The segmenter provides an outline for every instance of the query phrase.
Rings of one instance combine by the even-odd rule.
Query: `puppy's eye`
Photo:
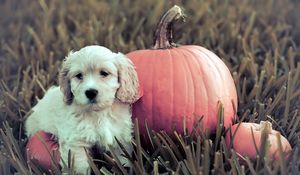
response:
[[[105,71],[100,71],[100,75],[103,77],[107,77],[109,74],[109,72]]]
[[[83,79],[83,77],[82,73],[79,73],[74,76],[78,79],[81,80]]]

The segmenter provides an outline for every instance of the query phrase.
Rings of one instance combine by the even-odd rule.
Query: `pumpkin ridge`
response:
[[[193,75],[191,71],[189,63],[185,57],[183,57],[183,62],[185,63],[186,67],[186,73],[187,71],[185,78],[186,76],[186,81],[188,85],[189,81],[187,80],[190,80],[192,82],[193,86],[193,93],[194,95],[195,88],[194,79],[190,77],[194,76]],[[188,97],[190,97],[189,94],[192,94],[190,93],[189,92],[190,89],[187,89],[187,91]],[[193,105],[195,103],[194,99],[192,97],[193,101]],[[186,101],[189,103],[189,100]],[[192,117],[194,116],[189,116]],[[183,55],[182,53],[181,55]],[[188,99],[190,98],[188,98],[186,98]]]
[[[213,75],[220,78],[222,80],[216,82],[222,82],[222,86],[225,81],[224,77],[223,79],[223,75],[222,70],[221,72],[218,66],[216,66],[213,56],[217,58],[217,56],[213,54],[212,55],[208,55],[206,52],[207,49],[200,48],[196,47],[198,48],[194,48],[196,52],[198,52],[205,57],[206,57],[207,63],[211,68],[211,70],[215,70],[218,72],[213,71]],[[223,99],[222,98],[223,96],[221,95],[223,92],[229,90],[226,88],[217,88],[217,93],[216,93],[218,96],[218,102],[219,100],[222,104]],[[210,119],[209,122],[212,125],[217,125],[218,120],[217,117],[216,115],[211,121]],[[217,110],[215,116],[218,112]],[[216,68],[218,69],[215,69]]]
[[[227,81],[224,77],[224,75],[223,71],[220,70],[219,66],[216,65],[220,64],[224,64],[224,66],[231,76],[231,73],[224,62],[223,62],[221,58],[217,56],[212,52],[208,50],[208,52],[205,52],[201,51],[210,58],[208,54],[210,54],[212,56],[216,56],[216,58],[220,59],[218,60],[212,60],[211,58],[211,62],[214,64],[215,68],[218,72],[221,78],[224,86],[227,86],[227,84],[224,85],[224,82],[228,82]],[[230,96],[230,86],[228,89],[227,87],[222,89],[225,89],[221,92],[225,92],[226,93],[225,97],[223,94],[222,97],[224,97],[229,98]],[[228,108],[224,107],[224,113],[230,113],[225,111],[228,110],[226,111],[230,110],[229,111],[232,109],[226,109]],[[236,99],[232,99],[232,98],[229,100],[234,100],[232,101],[236,102]],[[230,103],[230,107],[233,109],[232,103],[231,105]],[[235,117],[233,117],[232,121],[233,121]],[[224,120],[224,126],[225,124],[226,120],[225,122]],[[238,105],[236,104],[235,104],[236,106]],[[235,85],[234,81],[233,82]],[[226,105],[228,105],[227,103]],[[202,49],[203,51],[203,48]]]
[[[174,49],[168,49],[168,50],[170,53],[171,59],[173,60],[172,63],[173,63],[172,68],[174,73],[173,76],[175,79],[173,77],[173,90],[175,90],[176,88],[177,93],[173,93],[173,105],[178,104],[176,105],[180,105],[179,108],[174,108],[173,117],[175,117],[176,125],[176,129],[182,131],[184,131],[184,129],[183,125],[179,125],[176,123],[186,124],[187,127],[187,123],[185,121],[184,123],[183,117],[187,115],[182,112],[186,112],[180,110],[184,107],[181,105],[185,104],[186,100],[185,98],[179,98],[180,96],[185,97],[186,95],[186,87],[182,86],[185,85],[186,85],[185,72],[185,68],[183,64],[182,66],[181,60],[179,57],[175,57]],[[178,116],[179,114],[178,115],[179,110],[183,116]],[[180,94],[178,93],[179,91],[180,93]]]
[[[149,66],[148,64],[148,67],[151,67],[151,75],[150,73],[151,81],[150,79],[151,83],[151,93],[153,94],[154,89],[153,86],[154,82],[153,84],[154,78],[153,79],[154,75],[153,77],[154,71],[154,66]],[[154,106],[153,108],[154,103],[154,99],[151,95],[151,110],[152,108],[151,113],[150,117],[151,116],[153,116],[154,112]],[[155,119],[153,117],[151,117],[151,123],[153,126]],[[154,53],[150,52],[151,54],[150,53],[151,59],[154,55]],[[153,62],[150,63],[154,64]],[[147,55],[146,53],[145,55]]]
[[[187,58],[190,58],[186,56],[185,52],[178,52],[178,50],[176,50],[180,48],[178,48],[173,50],[175,51],[179,54],[177,55],[181,55],[183,58],[183,59],[187,66],[187,69],[186,69],[189,73],[190,76],[189,76],[193,85],[193,87],[192,91],[193,97],[196,97],[196,89],[195,85],[196,85],[192,71],[191,71],[192,69],[190,64],[187,60]],[[193,108],[193,113],[196,113],[196,103],[195,98],[190,98],[194,101],[192,102],[194,107]],[[192,118],[193,123],[195,122],[194,119],[195,118]],[[189,103],[189,100],[186,101]],[[189,113],[187,112],[186,112],[187,114]],[[188,88],[187,91],[189,90]],[[188,79],[187,77],[186,79]],[[190,106],[189,104],[188,106]],[[194,116],[190,116],[192,117]]]
[[[182,49],[181,47],[179,48],[183,51],[181,52],[186,54],[184,55],[188,54],[189,55],[190,53],[191,57],[190,59],[193,59],[193,62],[195,62],[195,67],[197,67],[197,69],[195,70],[197,70],[202,74],[201,68],[200,64],[201,65],[196,57],[186,49]],[[195,80],[193,77],[194,87],[194,103],[195,101],[194,106],[195,113],[196,115],[196,111],[198,107],[196,101],[197,103],[196,97],[198,97],[197,94],[197,90],[195,89],[198,89],[194,86],[196,86]],[[200,75],[198,74],[200,73],[196,72],[195,77],[198,78],[196,77]],[[202,84],[204,84],[204,81],[203,80],[201,76]],[[199,114],[201,115],[196,117],[201,117],[199,116],[204,115],[204,112],[203,114]],[[202,101],[201,102],[201,98],[199,101],[200,105]],[[206,96],[208,99],[207,93]],[[203,88],[207,89],[206,87]],[[187,57],[189,57],[188,55]],[[204,86],[206,85],[202,85]],[[198,118],[197,119],[198,121]]]
[[[201,75],[200,75],[203,86],[205,90],[203,91],[201,91],[201,93],[205,92],[206,93],[202,95],[206,97],[207,106],[206,104],[207,108],[203,110],[206,110],[204,111],[199,111],[203,114],[200,114],[200,116],[202,115],[204,116],[201,123],[203,123],[200,125],[204,126],[200,129],[203,129],[204,133],[207,128],[209,120],[209,116],[208,116],[210,109],[210,100],[208,92],[207,81],[203,78],[204,76],[204,72],[202,66],[202,64],[199,58],[195,57],[193,52],[190,49],[190,48],[181,47],[182,50],[191,55],[191,57],[194,57],[199,66],[199,69],[201,73]],[[210,127],[209,125],[209,129],[211,129]],[[202,100],[201,103],[203,102]]]
[[[152,94],[157,94],[159,92],[157,86],[157,82],[156,75],[157,75],[156,73],[158,72],[159,68],[158,66],[152,66],[152,74],[151,72],[152,78]],[[152,118],[154,119],[156,118],[160,118],[159,113],[159,111],[155,110],[155,107],[153,106],[156,106],[157,100],[156,96],[153,96],[152,99],[152,116],[156,116]],[[152,64],[156,64],[160,65],[161,60],[156,60],[157,62],[152,61]],[[155,120],[153,120],[154,125],[155,124]],[[161,121],[164,122],[166,121]],[[151,58],[153,58],[152,56]],[[161,120],[163,120],[162,118]],[[161,129],[160,127],[159,129]]]
[[[191,73],[189,69],[188,70],[189,66],[190,65],[188,65],[186,60],[183,56],[183,55],[178,52],[177,49],[172,49],[173,56],[174,54],[175,56],[175,52],[177,56],[172,57],[178,59],[178,61],[182,61],[183,62],[182,67],[184,71],[184,73],[183,77],[185,81],[185,85],[188,85],[189,83],[189,77],[187,71],[191,76]],[[184,111],[183,115],[186,116],[186,121],[186,125],[190,125],[188,123],[189,120],[187,120],[189,116],[188,117],[189,113],[189,108],[188,110],[186,106],[190,106],[186,104],[189,103],[189,91],[188,86],[185,86],[185,90],[184,94],[181,95],[185,96],[184,103],[185,106],[184,107],[185,111]],[[176,117],[180,118],[183,116],[178,116]]]
[[[214,70],[216,67],[216,69],[218,73],[219,74],[215,74],[215,75],[220,77],[222,80],[222,82],[226,82],[224,80],[222,70],[221,72],[219,68],[215,63],[215,62],[214,58],[210,57],[214,55],[209,55],[201,48],[195,48],[195,50],[196,50],[202,54],[206,56],[207,60],[206,58],[207,61],[209,66],[213,68],[212,70]],[[218,89],[220,89],[219,87]],[[222,91],[218,91],[220,92]],[[221,93],[217,93],[219,94]]]
[[[221,78],[222,82],[222,86],[224,85],[225,79],[224,79],[222,71],[220,71],[219,67],[216,65],[213,58],[205,52],[199,49],[208,59],[208,63],[209,61],[213,67],[214,65],[214,69],[217,70],[218,74],[215,75],[218,76]],[[229,90],[226,88],[218,88],[219,92],[218,91],[218,95],[223,94],[221,93],[226,92]],[[212,120],[209,121],[213,121],[216,123],[211,123],[211,125],[217,125],[218,123],[218,117],[216,117],[216,121]],[[223,105],[223,101],[222,103],[223,99],[221,97],[219,100]],[[225,110],[229,110],[226,108],[224,108],[224,114],[225,112],[226,114]],[[228,94],[227,92],[226,94]]]
[[[173,65],[170,66],[171,70],[170,70],[172,77],[174,74],[174,66],[172,58],[173,58],[171,54],[171,52],[168,48],[167,50],[169,54],[170,63]],[[172,100],[171,105],[171,109],[173,115],[175,113],[174,96],[171,96]],[[169,79],[173,82],[169,83],[172,84],[170,89],[172,90],[172,94],[174,94],[174,87],[175,87],[173,78],[171,78]],[[172,118],[170,123],[172,124]],[[172,129],[172,126],[171,127]]]
[[[214,55],[209,56],[211,55],[209,55],[206,53],[204,49],[200,48],[198,48],[200,52],[206,55],[209,61],[209,62],[213,63],[210,65],[214,65],[214,68],[216,68],[218,72],[218,73],[223,81],[221,82],[225,82],[225,80],[223,76],[224,75],[222,71],[220,70],[219,65],[218,67],[214,59],[213,60],[211,56],[212,56]],[[221,62],[224,63],[221,61],[217,64],[220,64]],[[220,58],[218,59],[222,60]],[[207,51],[209,51],[208,49]]]

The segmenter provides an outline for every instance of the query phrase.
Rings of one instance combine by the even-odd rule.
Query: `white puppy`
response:
[[[89,170],[89,166],[85,150],[96,144],[107,149],[110,145],[118,150],[118,145],[116,142],[115,137],[125,145],[130,145],[132,134],[132,125],[130,105],[138,99],[138,81],[136,72],[132,63],[126,56],[120,53],[114,53],[105,47],[97,46],[87,46],[75,52],[71,52],[66,58],[63,64],[59,79],[59,87],[51,87],[33,109],[33,113],[28,118],[25,124],[25,128],[27,136],[31,136],[40,130],[54,134],[58,139],[60,148],[61,159],[67,163],[68,157],[68,152],[70,149],[75,161],[74,163],[75,169],[78,173],[86,174]]]

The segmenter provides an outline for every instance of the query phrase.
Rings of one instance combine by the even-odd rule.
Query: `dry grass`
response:
[[[175,40],[180,44],[196,44],[209,48],[219,55],[231,70],[237,87],[239,102],[238,116],[239,120],[257,122],[264,120],[272,121],[274,127],[287,137],[293,148],[293,153],[288,161],[271,162],[262,152],[256,161],[246,159],[243,163],[239,163],[235,152],[225,148],[223,138],[225,130],[216,135],[206,135],[194,141],[188,136],[175,136],[174,140],[163,132],[158,133],[150,132],[151,147],[141,147],[137,130],[134,142],[137,151],[130,159],[134,162],[133,171],[137,174],[149,173],[154,174],[162,173],[173,174],[196,174],[196,172],[216,174],[288,174],[299,174],[300,170],[300,112],[300,22],[298,18],[300,14],[300,3],[295,0],[206,0],[172,1],[150,0],[145,1],[113,0],[62,0],[0,0],[0,67],[0,122],[5,124],[1,125],[0,156],[0,174],[40,174],[44,172],[33,162],[27,162],[24,156],[24,146],[27,140],[23,133],[22,123],[33,105],[42,97],[46,89],[57,82],[57,75],[61,61],[70,50],[75,50],[90,44],[98,44],[103,45],[115,51],[127,52],[152,46],[152,34],[160,15],[174,4],[180,5],[186,9],[187,19],[185,23],[178,24],[175,30]],[[91,161],[95,174],[128,173],[118,163],[112,162],[110,156],[104,156],[105,163],[101,169]],[[52,174],[60,174],[60,170],[54,168]],[[72,172],[72,168],[65,167],[65,171]]]

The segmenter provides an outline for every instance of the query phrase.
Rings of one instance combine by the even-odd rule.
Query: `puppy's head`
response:
[[[59,78],[59,83],[64,96],[65,103],[69,105],[75,103],[90,110],[99,110],[111,106],[115,100],[119,100],[125,103],[134,103],[138,98],[138,81],[137,74],[131,61],[124,55],[120,53],[114,53],[105,47],[97,46],[87,46],[75,52],[71,52],[66,58],[62,67]]]

